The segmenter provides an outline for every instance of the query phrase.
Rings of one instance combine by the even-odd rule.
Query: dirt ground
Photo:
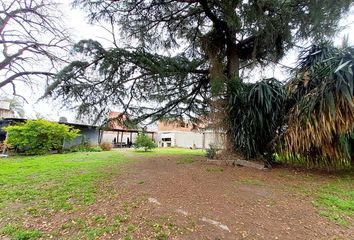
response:
[[[187,156],[170,156],[156,157],[140,158],[134,163],[128,166],[124,173],[109,182],[102,183],[100,188],[101,196],[95,204],[69,214],[64,212],[53,215],[45,225],[41,219],[29,219],[28,225],[40,227],[43,232],[52,232],[53,238],[82,239],[79,235],[75,235],[78,231],[82,231],[90,224],[97,228],[111,224],[112,228],[97,235],[99,239],[354,239],[354,229],[340,226],[319,215],[311,202],[312,196],[298,192],[297,187],[312,183],[306,177],[305,173],[298,173],[293,170],[275,169],[268,171],[251,169],[243,167],[209,165],[203,157],[195,157],[192,163]],[[103,219],[101,223],[96,219]],[[80,225],[79,219],[84,223]]]

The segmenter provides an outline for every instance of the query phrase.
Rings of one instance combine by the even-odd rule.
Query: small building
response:
[[[75,128],[80,130],[80,136],[79,136],[72,140],[64,143],[64,147],[68,148],[69,147],[79,145],[83,143],[87,143],[91,145],[98,145],[100,141],[102,134],[102,130],[100,130],[98,126],[83,124],[64,122],[58,122]],[[0,119],[0,142],[3,142],[6,138],[6,133],[3,129],[3,127],[16,124],[19,123],[24,122],[29,119],[21,118],[2,118],[4,119]]]

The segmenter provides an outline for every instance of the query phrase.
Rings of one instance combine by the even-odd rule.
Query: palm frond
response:
[[[299,67],[301,77],[290,82],[288,90],[291,98],[295,103],[289,111],[288,127],[284,135],[284,147],[286,154],[295,155],[299,154],[314,165],[343,166],[353,164],[353,154],[351,149],[353,138],[351,138],[354,128],[354,113],[353,90],[354,80],[353,76],[354,66],[354,48],[350,47],[336,48],[328,44],[313,47],[307,50],[301,59]]]

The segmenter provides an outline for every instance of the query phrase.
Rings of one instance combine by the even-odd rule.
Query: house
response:
[[[158,121],[158,143],[159,147],[170,147],[193,148],[203,148],[201,149],[209,148],[210,143],[217,146],[217,147],[222,148],[225,140],[225,134],[221,133],[216,133],[212,128],[208,128],[207,124],[199,124],[198,126],[190,122],[178,121]]]
[[[84,143],[95,146],[100,144],[101,137],[103,132],[98,126],[85,124],[73,123],[65,122],[61,122],[59,123],[65,124],[74,128],[80,130],[80,136],[77,137],[70,141],[64,143],[64,148],[68,148],[74,146],[80,145]]]
[[[84,124],[72,123],[71,123],[64,121],[66,122],[58,122],[70,126],[80,130],[80,136],[79,136],[74,139],[70,141],[64,142],[64,147],[67,148],[73,146],[79,145],[83,143],[87,143],[91,145],[99,145],[102,134],[102,130],[97,126]],[[29,119],[21,118],[3,118],[1,119],[0,120],[0,142],[3,142],[6,138],[6,133],[2,128],[7,126],[12,125],[19,123],[24,122]]]

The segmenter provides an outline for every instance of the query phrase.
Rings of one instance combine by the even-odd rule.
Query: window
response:
[[[162,141],[165,142],[170,142],[171,140],[171,138],[162,138]]]

